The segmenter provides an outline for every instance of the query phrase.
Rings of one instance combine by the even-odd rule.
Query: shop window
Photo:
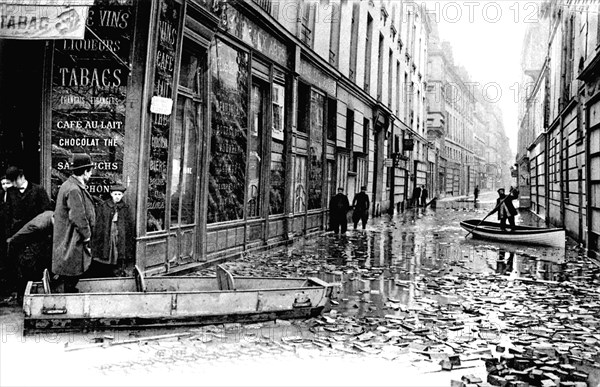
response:
[[[176,120],[173,130],[173,145],[171,153],[171,164],[172,168],[171,179],[171,226],[195,223],[195,200],[196,196],[197,158],[198,130],[200,130],[201,108],[189,98],[179,96],[177,104]]]
[[[347,109],[346,120],[346,147],[348,150],[352,150],[353,143],[354,127],[354,111],[350,109]]]
[[[298,155],[294,157],[294,188],[293,192],[294,198],[294,213],[302,213],[306,211],[306,157]]]
[[[310,98],[311,94],[310,86],[302,82],[298,82],[298,113],[297,132],[308,133],[310,122]]]
[[[264,123],[264,107],[265,91],[259,84],[252,84],[252,102],[251,111],[252,117],[250,131],[248,139],[248,160],[249,164],[247,182],[247,215],[249,218],[261,216],[261,188],[260,181],[261,175],[262,135]]]
[[[270,188],[269,199],[269,215],[282,214],[284,211],[285,173],[284,133],[285,113],[284,107],[285,105],[285,90],[284,86],[274,83],[273,88],[272,102],[273,106],[273,122],[271,144]]]
[[[323,173],[323,146],[324,124],[324,112],[325,96],[314,91],[311,93],[310,126],[309,163],[308,196],[308,210],[322,208]]]
[[[207,219],[208,223],[237,220],[243,218],[246,184],[247,115],[248,85],[248,55],[229,46],[218,40],[211,48],[211,56],[214,60],[211,70],[212,81],[211,94],[211,121],[212,133],[210,142],[209,187],[209,193],[207,211]]]

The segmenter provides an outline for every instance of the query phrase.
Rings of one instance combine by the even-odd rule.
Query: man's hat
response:
[[[90,156],[86,154],[73,154],[73,160],[71,170],[80,170],[78,169],[93,167],[94,165],[91,160]]]
[[[366,186],[362,186],[361,189],[362,190],[366,191],[367,189],[367,187]]]
[[[504,188],[500,188],[496,191],[499,193],[500,193],[500,191],[504,192],[506,190]]]
[[[126,191],[126,187],[122,184],[118,183],[116,183],[110,186],[110,192],[114,192],[117,191],[124,192]]]

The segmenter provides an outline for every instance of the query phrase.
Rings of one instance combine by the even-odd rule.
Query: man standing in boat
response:
[[[502,231],[506,231],[506,224],[507,219],[511,227],[511,232],[515,232],[515,222],[514,218],[518,213],[513,204],[513,200],[517,199],[519,194],[518,190],[511,186],[508,195],[505,195],[505,192],[504,188],[501,188],[497,191],[499,195],[496,202],[496,206],[490,215],[494,213],[494,212],[498,212],[498,218],[500,221],[500,226]]]

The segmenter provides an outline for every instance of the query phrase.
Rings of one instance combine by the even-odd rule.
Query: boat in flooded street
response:
[[[561,248],[565,248],[565,230],[558,228],[542,228],[530,226],[525,226],[517,225],[513,231],[511,226],[507,225],[507,231],[501,230],[500,223],[496,222],[482,222],[478,219],[469,219],[460,222],[460,226],[471,233],[475,237],[488,240],[509,243],[513,243],[548,246]]]
[[[318,316],[327,304],[332,293],[333,285],[316,278],[233,277],[227,270],[219,266],[215,277],[196,277],[192,276],[176,277],[158,276],[145,278],[137,267],[135,277],[88,279],[82,279],[77,286],[79,293],[52,293],[47,272],[41,282],[29,282],[25,292],[23,305],[25,334],[43,330],[54,330],[63,331],[89,329],[144,328],[167,326],[198,325],[237,322],[253,322],[277,319],[302,318]]]

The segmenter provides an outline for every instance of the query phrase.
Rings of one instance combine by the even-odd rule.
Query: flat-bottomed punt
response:
[[[535,245],[541,245],[561,248],[565,248],[565,230],[558,228],[541,228],[529,226],[516,226],[514,232],[512,231],[510,225],[507,225],[507,231],[502,231],[500,227],[500,223],[494,222],[482,222],[480,225],[480,219],[471,219],[460,222],[460,226],[464,229],[472,233],[474,237],[495,241],[509,243],[515,243]]]
[[[216,277],[173,277],[159,276],[144,278],[137,267],[135,277],[88,279],[80,280],[77,286],[80,293],[51,293],[47,273],[41,282],[29,282],[24,295],[24,334],[47,330],[61,331],[130,328],[142,328],[189,325],[200,325],[233,322],[253,322],[277,319],[314,317],[319,315],[328,302],[334,286],[317,278],[234,277],[225,270],[218,268]]]

